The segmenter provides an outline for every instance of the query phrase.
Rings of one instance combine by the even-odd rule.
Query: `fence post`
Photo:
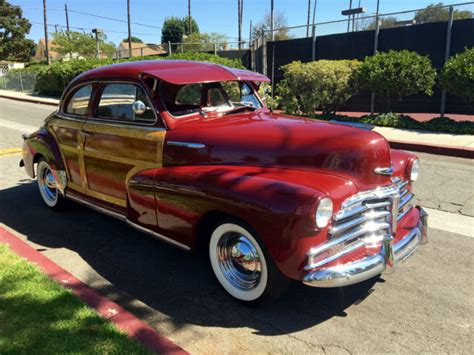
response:
[[[266,75],[267,75],[267,42],[265,34],[265,32],[262,32],[262,56],[263,74]]]
[[[315,61],[316,59],[316,26],[317,25],[313,24],[312,31],[312,61]]]
[[[170,57],[172,54],[171,42],[169,40],[168,43],[168,53]]]
[[[377,4],[376,21],[376,23],[374,39],[374,55],[377,54],[378,48],[379,33],[380,29],[379,9],[379,1]],[[373,115],[375,110],[375,94],[372,90],[371,97],[371,103],[370,107],[371,115]]]
[[[25,91],[24,90],[22,76],[20,71],[19,76],[20,84],[21,92]]]
[[[444,63],[446,63],[450,57],[451,39],[453,20],[453,6],[449,7],[449,16],[447,28],[447,36],[446,40],[445,57]],[[446,104],[447,94],[446,89],[442,89],[441,105],[440,112],[441,117],[445,117]]]

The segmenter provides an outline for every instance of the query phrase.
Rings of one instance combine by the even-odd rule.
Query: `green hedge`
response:
[[[372,56],[367,56],[354,73],[354,80],[357,86],[361,91],[370,92],[374,92],[376,100],[384,110],[386,112],[390,112],[393,105],[403,97],[416,94],[432,95],[437,75],[433,67],[429,58],[407,50],[395,51],[392,50],[388,52],[380,52]]]
[[[441,73],[440,78],[441,86],[451,93],[464,99],[468,103],[474,103],[474,48],[470,48],[450,59],[446,62]]]
[[[281,107],[290,113],[296,113],[300,112],[309,116],[314,116],[316,110],[320,108],[326,113],[335,111],[346,102],[354,95],[356,91],[353,84],[352,77],[354,71],[360,63],[354,60],[321,60],[313,62],[303,63],[296,61],[282,67],[284,75],[284,80],[278,84],[277,89],[279,96],[279,102]]]
[[[378,126],[417,130],[420,131],[427,131],[442,132],[454,134],[474,134],[474,122],[468,121],[455,121],[447,117],[436,117],[428,121],[420,122],[407,115],[403,115],[392,113],[383,113],[383,114],[371,116],[372,115],[365,116],[358,118],[350,117],[343,115],[318,115],[317,118],[325,120],[335,120],[345,122],[356,122]]]
[[[241,61],[234,59],[229,59],[205,53],[180,53],[165,57],[157,56],[149,57],[134,57],[129,60],[125,59],[114,61],[110,59],[94,59],[74,60],[62,62],[55,62],[49,66],[42,64],[35,64],[21,70],[23,72],[37,73],[37,80],[35,90],[39,94],[59,97],[64,89],[73,78],[82,73],[88,70],[110,64],[129,61],[146,60],[191,60],[211,62],[237,68],[244,69]]]

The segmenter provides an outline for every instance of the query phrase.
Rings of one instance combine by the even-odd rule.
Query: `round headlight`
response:
[[[416,181],[419,175],[420,169],[419,159],[415,159],[412,163],[411,165],[411,169],[409,175],[409,177],[412,182]]]
[[[332,216],[333,210],[333,204],[331,199],[326,197],[321,199],[316,210],[315,220],[316,222],[316,226],[319,228],[323,228],[327,226]]]

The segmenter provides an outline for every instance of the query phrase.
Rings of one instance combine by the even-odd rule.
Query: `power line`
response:
[[[68,26],[72,29],[74,29],[84,31],[92,31],[93,28],[84,27],[70,26]],[[117,33],[123,34],[127,34],[129,32],[123,31],[110,30],[104,29],[104,32]],[[47,26],[52,27],[57,26],[61,28],[66,28],[67,30],[67,26],[61,25],[49,24],[48,22]],[[160,34],[142,33],[138,33],[138,32],[134,34],[141,35],[156,36]],[[44,23],[34,21],[30,21],[30,23],[35,24],[41,25]]]

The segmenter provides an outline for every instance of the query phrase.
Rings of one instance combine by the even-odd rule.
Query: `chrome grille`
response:
[[[399,209],[398,220],[401,220],[414,206],[410,203],[414,196],[408,189],[409,182],[400,178],[401,177],[396,177],[391,180],[399,190],[400,198]]]
[[[307,270],[314,269],[365,246],[379,245],[385,235],[392,235],[396,232],[397,222],[403,218],[413,206],[410,203],[414,195],[408,190],[408,182],[398,178],[393,178],[391,185],[355,194],[344,201],[339,212],[333,216],[332,225],[329,231],[329,241],[310,250],[308,254],[308,263],[305,268]]]

